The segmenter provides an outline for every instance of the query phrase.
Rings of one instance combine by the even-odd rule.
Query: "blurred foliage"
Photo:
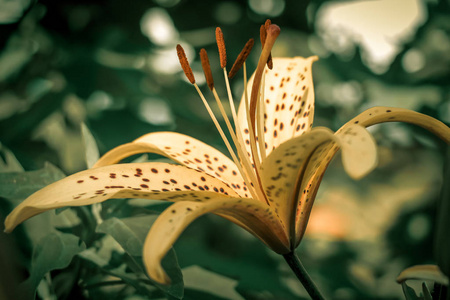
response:
[[[221,26],[225,36],[230,64],[250,37],[259,37],[259,27],[268,17],[283,29],[273,53],[277,56],[300,56],[319,55],[320,59],[314,66],[316,97],[316,124],[336,130],[346,121],[369,106],[382,105],[410,108],[450,123],[450,2],[445,0],[423,1],[427,18],[408,39],[397,41],[400,49],[385,73],[374,72],[364,61],[364,49],[353,43],[353,52],[343,54],[327,48],[325,37],[316,26],[322,7],[351,1],[313,1],[275,0],[256,1],[150,0],[100,0],[92,1],[18,0],[0,2],[0,215],[2,220],[21,199],[53,181],[92,165],[98,147],[100,153],[152,131],[172,130],[190,135],[220,149],[225,149],[192,87],[186,83],[176,60],[175,44],[183,43],[200,85],[205,88],[197,54],[202,46],[208,51],[219,95],[225,95],[214,37],[214,27]],[[235,226],[214,216],[203,217],[188,228],[171,253],[165,258],[166,269],[171,271],[175,284],[169,288],[155,284],[145,275],[140,257],[143,237],[157,213],[168,205],[138,201],[110,200],[100,207],[68,209],[57,214],[47,213],[28,221],[11,235],[0,234],[0,295],[14,299],[18,294],[17,283],[27,279],[39,284],[36,294],[42,299],[161,299],[248,299],[307,299],[305,292],[279,256],[269,252],[264,245]],[[371,129],[380,147],[380,167],[365,179],[355,183],[343,175],[340,161],[334,161],[324,179],[311,220],[310,231],[298,250],[305,266],[329,299],[394,299],[403,297],[402,288],[394,282],[397,274],[407,266],[437,262],[432,255],[437,200],[442,185],[447,186],[442,201],[448,203],[448,174],[443,185],[441,177],[445,145],[419,128],[402,124],[387,124]],[[69,240],[73,248],[62,248],[62,262],[30,253],[49,246],[48,239]],[[444,238],[449,216],[441,211],[439,239],[447,246],[449,240]],[[243,88],[241,73],[231,83],[237,100]],[[258,58],[258,43],[248,60],[248,69],[253,71]],[[448,256],[439,260],[447,268]]]

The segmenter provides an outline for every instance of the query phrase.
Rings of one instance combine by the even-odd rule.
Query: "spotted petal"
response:
[[[349,128],[353,128],[358,131],[362,129],[356,129],[355,124],[365,127],[386,122],[405,122],[414,124],[423,127],[438,136],[446,143],[450,143],[450,128],[443,123],[433,118],[407,109],[387,107],[374,107],[363,112],[359,115],[348,122],[338,130],[337,135],[345,134]],[[331,160],[339,149],[339,147],[334,141],[321,146],[314,154],[305,172],[305,177],[301,188],[303,191],[300,196],[296,219],[296,246],[300,242],[305,231],[310,211],[323,176]],[[362,159],[363,155],[354,162],[353,166],[346,162],[346,157],[350,158],[349,163],[356,154],[348,151],[348,155],[343,153],[344,164],[349,174],[353,174],[353,177],[359,178],[372,169],[369,164],[369,160]],[[362,169],[358,169],[359,167],[357,161],[361,161],[365,165]],[[364,134],[360,133],[361,138],[356,138],[354,142],[361,142]],[[344,142],[351,137],[343,138]],[[352,149],[352,147],[345,147],[345,148]],[[376,160],[373,163],[375,167]]]
[[[271,208],[264,204],[254,199],[242,198],[231,198],[216,198],[207,202],[179,202],[172,205],[161,214],[152,226],[144,244],[144,252],[143,256],[145,265],[148,273],[155,281],[165,284],[170,283],[170,279],[166,274],[161,265],[162,259],[185,228],[194,220],[200,216],[207,213],[212,212],[225,217],[230,217],[238,221],[236,223],[257,236],[272,249],[279,253],[286,253],[290,251],[288,240],[281,225],[275,216]]]
[[[388,122],[404,122],[413,124],[421,127],[431,132],[448,144],[450,144],[450,128],[443,123],[429,116],[407,109],[390,107],[373,107],[363,112],[350,121],[339,130],[345,129],[350,124],[360,124],[361,126],[368,127],[376,124]]]
[[[10,232],[20,223],[33,216],[48,210],[69,206],[79,206],[102,202],[111,198],[144,198],[173,201],[185,200],[192,201],[207,201],[215,197],[239,196],[233,190],[220,180],[204,173],[182,166],[164,163],[141,163],[137,164],[123,164],[106,166],[87,170],[72,175],[54,183],[36,192],[17,206],[5,220],[5,231]]]
[[[311,69],[312,63],[318,58],[314,56],[305,59],[301,57],[289,58],[274,58],[273,63],[273,69],[269,70],[266,66],[265,73],[264,104],[265,117],[264,121],[265,129],[266,154],[268,155],[273,149],[285,141],[295,136],[297,136],[311,129],[314,115],[314,93]],[[248,140],[248,126],[245,105],[245,94],[242,98],[239,110],[239,120],[241,127],[244,132],[244,140]],[[250,95],[254,76],[252,76],[248,83],[248,95]],[[247,152],[251,153],[248,143],[246,144]]]
[[[141,153],[154,153],[165,156],[183,165],[201,171],[218,178],[232,186],[239,195],[243,197],[248,197],[248,192],[244,182],[235,164],[226,156],[214,148],[196,139],[182,134],[171,132],[155,132],[143,136],[130,143],[119,146],[113,149],[107,153],[96,163],[94,167],[102,166],[116,163],[129,156]]]
[[[270,205],[275,207],[276,212],[287,228],[291,222],[293,210],[298,192],[296,188],[299,184],[297,181],[301,175],[311,155],[317,148],[321,144],[334,139],[334,135],[332,131],[326,128],[313,128],[310,132],[292,139],[282,144],[272,152],[263,162],[261,169],[261,180]]]

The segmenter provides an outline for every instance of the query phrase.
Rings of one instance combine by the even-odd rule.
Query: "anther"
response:
[[[193,84],[195,83],[195,79],[191,68],[188,61],[184,50],[180,44],[179,43],[176,47],[177,51],[177,54],[182,68],[186,76],[192,85]]]
[[[268,31],[271,24],[271,20],[269,19],[267,19],[264,25],[261,25],[260,30],[260,38],[262,46],[263,49],[266,41],[267,31]],[[269,69],[273,69],[273,65],[271,53],[269,53],[269,56],[267,61],[267,65]]]
[[[207,84],[210,90],[212,91],[214,87],[214,84],[211,70],[210,65],[209,59],[206,51],[203,47],[200,51],[200,55],[202,67],[204,72]]]
[[[244,47],[238,56],[230,71],[228,75],[228,78],[233,78],[240,69],[249,55],[251,51],[254,44],[254,39],[250,39],[245,45]]]
[[[226,67],[227,59],[226,54],[226,50],[225,43],[222,31],[219,26],[218,28],[217,26],[215,33],[216,37],[216,41],[218,48],[220,60],[221,67],[222,69]]]

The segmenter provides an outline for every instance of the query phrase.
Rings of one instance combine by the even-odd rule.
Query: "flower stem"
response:
[[[306,271],[300,260],[294,251],[283,255],[284,258],[297,277],[308,293],[312,300],[323,300],[325,299],[316,286],[309,275]]]

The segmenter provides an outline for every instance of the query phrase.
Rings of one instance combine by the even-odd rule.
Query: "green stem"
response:
[[[297,277],[308,293],[312,300],[323,300],[325,299],[316,286],[309,275],[306,271],[300,260],[294,251],[283,255],[284,258]]]

